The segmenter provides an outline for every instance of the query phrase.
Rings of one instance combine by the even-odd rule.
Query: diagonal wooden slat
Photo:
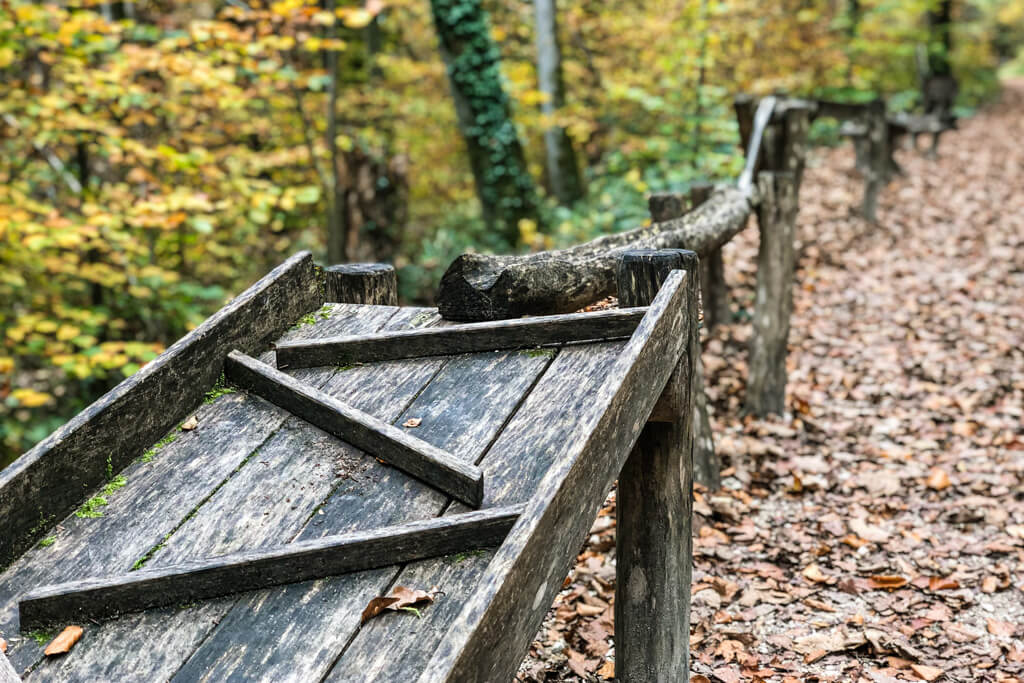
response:
[[[30,629],[77,621],[110,618],[124,613],[294,583],[500,545],[523,509],[523,505],[500,507],[351,533],[297,542],[273,548],[247,551],[155,569],[146,569],[114,577],[86,579],[41,588],[25,596],[19,603],[21,628]]]
[[[288,375],[241,352],[231,351],[225,363],[225,373],[230,381],[289,411],[325,431],[375,456],[473,507],[479,507],[483,499],[483,475],[480,469],[371,415],[358,410],[319,390],[302,383]]]
[[[630,337],[646,313],[646,308],[633,308],[458,325],[443,327],[280,343],[276,348],[278,368],[299,368],[401,359],[532,347],[546,345]]]

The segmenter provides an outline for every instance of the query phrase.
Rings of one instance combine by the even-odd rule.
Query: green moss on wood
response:
[[[124,476],[119,475],[106,484],[98,495],[90,499],[80,508],[74,513],[81,518],[97,518],[103,516],[102,507],[108,505],[108,498],[116,491],[126,485],[127,481]]]

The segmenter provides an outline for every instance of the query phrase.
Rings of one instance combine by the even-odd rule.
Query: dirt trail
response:
[[[792,333],[787,417],[763,421],[740,418],[749,324],[740,322],[716,330],[704,345],[717,446],[730,467],[723,492],[699,496],[694,578],[692,667],[695,681],[1024,681],[1024,82],[1007,83],[1003,99],[943,137],[938,160],[905,149],[897,157],[906,173],[883,192],[877,226],[852,215],[862,190],[849,147],[815,152],[802,189],[799,231],[802,240]],[[524,666],[523,680],[605,680],[613,673],[611,602],[614,584],[614,496]],[[724,254],[738,318],[746,317],[751,307],[756,230],[748,230]]]

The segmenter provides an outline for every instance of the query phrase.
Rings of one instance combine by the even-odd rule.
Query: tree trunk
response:
[[[492,256],[470,253],[459,256],[449,267],[442,279],[437,298],[440,313],[447,319],[470,321],[503,319],[528,315],[540,315],[574,311],[615,292],[615,277],[617,260],[623,250],[645,248],[685,248],[703,254],[722,245],[745,226],[752,207],[748,199],[736,188],[721,188],[702,206],[681,218],[622,233],[603,236],[588,243],[566,249],[519,256]]]
[[[511,107],[501,81],[499,51],[491,38],[487,16],[479,0],[430,0],[442,58],[446,66],[460,129],[465,140],[484,219],[492,228],[504,235],[510,244],[518,243],[520,219],[537,219],[537,201],[534,183],[528,172],[523,151],[511,114]]]
[[[332,263],[341,263],[347,261],[346,235],[347,195],[342,183],[337,141],[337,100],[339,73],[338,54],[332,50],[325,50],[324,54],[329,78],[327,93],[327,121],[325,135],[325,142],[330,154],[329,185],[327,192],[328,225],[327,230],[327,245],[328,261]],[[335,0],[327,0],[327,11],[333,14],[335,10]]]
[[[535,0],[537,63],[539,91],[548,97],[541,104],[542,114],[553,118],[564,105],[564,84],[562,74],[561,50],[558,37],[556,0]],[[582,184],[572,141],[563,127],[553,122],[544,132],[546,176],[549,188],[560,204],[568,205],[582,197]]]

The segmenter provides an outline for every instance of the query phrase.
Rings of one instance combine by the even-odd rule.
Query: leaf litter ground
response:
[[[1024,145],[1024,82],[1007,83],[1003,99],[944,136],[937,160],[903,149],[897,157],[905,172],[884,191],[876,225],[852,213],[863,189],[849,147],[814,152],[801,193],[797,285],[790,343],[787,415],[765,421],[742,417],[757,232],[750,228],[724,250],[736,321],[713,331],[703,342],[716,445],[727,466],[722,492],[696,491],[691,660],[694,683],[748,681],[1024,681]],[[602,510],[518,677],[522,681],[605,680],[614,677],[614,491]]]

